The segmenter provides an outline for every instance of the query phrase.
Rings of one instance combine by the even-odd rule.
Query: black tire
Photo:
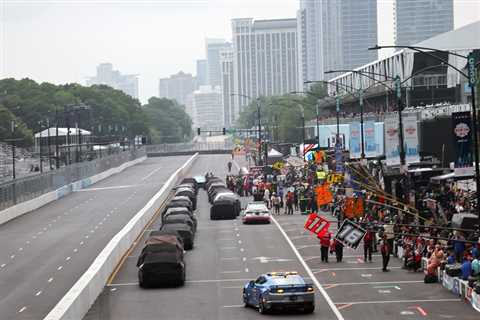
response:
[[[313,305],[307,305],[309,306],[305,306],[303,309],[304,313],[306,314],[310,314],[314,312],[315,308],[315,306]]]
[[[247,301],[247,297],[245,292],[245,288],[243,291],[243,296],[242,294],[244,306],[245,308],[249,307],[249,305]]]
[[[267,314],[267,310],[266,310],[262,300],[262,298],[260,295],[259,300],[260,300],[259,303],[258,310],[260,314]]]

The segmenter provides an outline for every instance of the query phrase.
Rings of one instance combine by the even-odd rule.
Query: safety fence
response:
[[[57,170],[51,171],[6,182],[0,184],[0,211],[23,202],[33,199],[47,193],[61,188],[74,182],[82,180],[118,166],[146,155],[145,148],[138,148],[134,150],[129,150],[90,161],[77,163],[68,166],[62,167]]]
[[[165,153],[188,152],[200,152],[205,151],[228,150],[232,150],[234,146],[233,142],[229,140],[224,141],[216,142],[207,142],[185,143],[165,144],[151,145],[147,146],[147,154],[160,153]]]

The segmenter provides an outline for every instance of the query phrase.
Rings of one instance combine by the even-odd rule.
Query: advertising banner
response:
[[[330,224],[330,222],[325,218],[316,214],[317,213],[311,213],[307,219],[304,226],[305,229],[317,235],[318,238],[321,238],[326,232],[327,234]]]
[[[455,153],[455,158],[454,167],[456,176],[467,176],[473,174],[473,164],[472,141],[472,125],[470,112],[457,112],[452,114],[452,125]]]
[[[403,117],[403,131],[405,151],[405,159],[407,164],[420,162],[419,149],[419,143],[417,121],[417,115],[408,115]]]
[[[342,172],[343,172],[344,168],[343,163],[343,150],[342,145],[338,142],[335,146],[335,170],[337,173]]]
[[[369,158],[374,157],[380,156],[379,147],[376,142],[376,134],[375,123],[372,121],[366,121],[368,122],[364,122],[364,143],[365,157]]]
[[[347,219],[346,218],[335,236],[336,240],[353,249],[355,249],[358,247],[366,233],[366,230],[361,227],[352,221]]]
[[[398,127],[398,116],[390,116],[385,118],[384,126],[385,140],[385,150],[386,162],[387,166],[392,166],[400,164],[399,146]]]
[[[349,147],[350,159],[357,159],[361,158],[361,127],[359,122],[352,122],[354,123],[350,123],[350,143]]]

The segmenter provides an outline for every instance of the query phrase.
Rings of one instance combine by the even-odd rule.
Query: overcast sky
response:
[[[231,18],[250,17],[259,19],[295,17],[299,4],[298,0],[103,0],[0,0],[0,48],[0,78],[13,77],[18,79],[28,77],[40,82],[46,81],[56,83],[76,82],[84,84],[87,77],[95,74],[97,65],[102,62],[110,62],[124,74],[138,74],[140,78],[140,97],[143,103],[151,96],[158,96],[158,79],[180,71],[195,73],[195,60],[205,56],[204,38],[209,37],[231,38]],[[393,44],[393,0],[379,0],[379,44]],[[480,0],[455,0],[455,28],[480,19]]]

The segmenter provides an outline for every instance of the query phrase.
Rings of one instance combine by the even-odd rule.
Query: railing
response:
[[[215,142],[207,142],[187,143],[165,144],[151,145],[147,146],[147,153],[165,153],[188,152],[200,152],[205,151],[228,150],[232,150],[234,146],[232,141],[228,140],[229,141]]]
[[[0,211],[7,208],[22,202],[30,200],[44,194],[58,189],[69,184],[98,174],[112,168],[117,167],[124,163],[141,157],[146,155],[144,148],[138,148],[134,150],[130,150],[91,161],[76,163],[56,170],[43,173],[6,182],[0,184]]]

